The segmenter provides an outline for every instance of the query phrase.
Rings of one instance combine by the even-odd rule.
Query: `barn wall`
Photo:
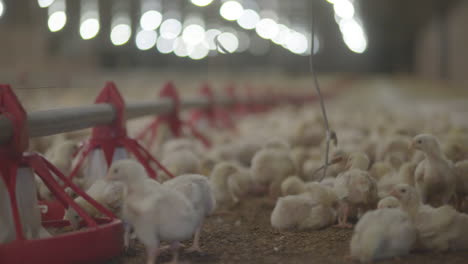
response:
[[[444,18],[447,24],[447,68],[447,73],[446,78],[450,80],[468,82],[468,53],[468,1],[460,1],[457,5],[449,10]],[[440,21],[435,17],[420,33],[416,46],[416,72],[423,77],[432,79],[443,77],[440,67],[441,58],[440,57],[440,46],[441,26]]]

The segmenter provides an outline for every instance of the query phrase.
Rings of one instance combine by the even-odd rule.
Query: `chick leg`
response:
[[[338,224],[334,226],[340,228],[349,228],[353,227],[351,225],[347,223],[347,219],[349,214],[349,206],[347,203],[343,202],[340,203],[340,204],[338,220]]]
[[[179,251],[180,243],[178,242],[174,242],[171,244],[172,256],[173,254],[172,260],[168,263],[173,264],[178,264],[179,258]]]
[[[129,248],[130,244],[130,235],[131,227],[129,223],[124,222],[124,248],[127,250]]]
[[[159,244],[158,246],[153,248],[149,247],[147,247],[147,264],[155,264],[158,256],[159,254]]]
[[[201,253],[202,251],[200,247],[200,239],[201,231],[203,224],[201,224],[199,228],[198,227],[195,233],[193,243],[191,247],[186,250],[188,252],[194,252]]]

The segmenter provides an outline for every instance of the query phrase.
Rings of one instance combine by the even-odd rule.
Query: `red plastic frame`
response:
[[[90,139],[86,141],[81,145],[77,163],[70,174],[71,179],[76,176],[83,163],[92,150],[100,149],[102,150],[108,167],[111,165],[113,156],[116,149],[122,147],[134,155],[137,160],[144,166],[149,176],[155,180],[157,177],[157,172],[151,166],[150,162],[152,162],[166,173],[170,178],[174,177],[172,173],[170,172],[142,146],[134,139],[128,138],[125,123],[125,104],[123,98],[113,82],[108,82],[100,93],[94,103],[107,103],[113,105],[117,113],[117,117],[112,123],[112,124],[94,127]]]
[[[149,136],[148,144],[148,148],[152,148],[154,146],[159,126],[163,124],[167,124],[175,137],[182,137],[182,130],[183,126],[187,126],[190,130],[191,134],[201,142],[206,147],[211,147],[211,142],[202,134],[189,122],[183,121],[180,116],[180,97],[173,83],[168,81],[159,93],[159,97],[172,100],[174,107],[169,113],[159,115],[155,117],[153,121],[148,124],[137,136],[136,139],[142,140]]]
[[[123,225],[111,212],[90,197],[76,186],[57,169],[43,157],[34,153],[23,153],[27,148],[29,140],[26,123],[27,115],[18,99],[11,89],[9,85],[0,85],[0,113],[11,121],[14,131],[12,140],[7,144],[0,146],[0,178],[5,182],[9,195],[16,235],[16,241],[0,245],[0,263],[4,264],[41,263],[87,263],[107,259],[119,254],[123,248]],[[42,179],[44,183],[55,196],[64,208],[69,206],[74,209],[88,227],[82,231],[74,232],[43,239],[26,240],[22,228],[16,194],[16,184],[17,170],[21,167],[29,167]],[[64,187],[69,187],[108,218],[99,220],[93,219],[66,194]],[[59,184],[52,175],[52,173],[63,182],[63,185]],[[68,221],[62,221],[62,226],[69,225]],[[95,245],[105,245],[99,248]],[[47,226],[47,222],[42,223]]]

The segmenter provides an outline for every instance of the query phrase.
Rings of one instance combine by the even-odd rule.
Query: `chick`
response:
[[[417,165],[417,163],[413,162],[406,162],[402,164],[399,170],[398,174],[402,182],[408,184],[412,186],[415,186],[415,172]]]
[[[436,208],[427,205],[423,205],[417,191],[412,187],[406,184],[401,184],[396,186],[392,194],[400,201],[402,209],[407,212],[418,231],[418,247],[422,249],[441,251],[453,250],[468,249],[468,238],[466,235],[468,223],[468,215],[459,213],[450,206],[446,205]]]
[[[350,247],[351,257],[358,260],[362,263],[369,263],[376,260],[391,258],[407,255],[413,247],[417,237],[417,231],[407,214],[399,209],[385,208],[366,213],[359,221],[356,226],[351,240]]]
[[[121,215],[121,210],[124,197],[124,187],[122,183],[109,181],[104,179],[99,179],[93,183],[86,193],[96,201],[104,206],[116,215],[119,216]],[[74,199],[76,203],[87,212],[90,216],[95,218],[101,216],[99,211],[95,207],[88,203],[83,197],[78,197]],[[66,211],[64,216],[64,220],[68,220],[74,229],[78,229],[79,223],[81,219],[75,210],[70,207]]]
[[[409,141],[407,137],[394,135],[387,138],[379,148],[377,151],[377,160],[383,161],[384,160],[389,162],[395,169],[399,169],[402,163],[408,160],[411,156],[411,152],[408,148]]]
[[[461,132],[451,131],[447,136],[444,143],[443,147],[443,151],[446,156],[451,160],[455,162],[461,161],[467,159],[468,159],[468,134]]]
[[[203,149],[202,145],[198,142],[192,139],[186,138],[176,138],[178,139],[173,139],[169,140],[163,144],[161,154],[162,158],[166,157],[169,154],[176,151],[181,150],[187,150],[191,151],[195,154],[197,155],[202,153]]]
[[[371,177],[372,177],[377,181],[378,181],[384,176],[394,171],[394,169],[391,165],[386,162],[380,161],[378,161],[373,164],[369,171]]]
[[[377,206],[378,210],[379,209],[389,208],[387,209],[395,208],[400,208],[401,206],[399,200],[392,196],[388,196],[380,200]]]
[[[300,194],[305,192],[305,184],[302,180],[302,179],[297,176],[292,176],[288,177],[282,182],[281,187],[281,192],[283,196]]]
[[[229,177],[228,180],[229,192],[235,205],[236,204],[240,201],[240,199],[245,197],[251,192],[253,184],[252,179],[251,172],[247,169],[240,167],[238,167],[236,172]]]
[[[334,191],[333,188],[331,188],[321,183],[315,182],[308,182],[306,183],[305,184],[305,191],[312,199],[321,203],[322,204],[332,208],[336,208],[338,204],[338,197]]]
[[[270,221],[273,227],[280,230],[290,230],[294,229],[298,230],[313,229],[321,229],[334,223],[336,219],[336,213],[334,209],[319,202],[311,198],[307,192],[299,195],[291,195],[279,198],[271,215]]]
[[[354,153],[349,156],[348,162],[346,167],[350,169],[349,170],[341,174],[335,179],[334,190],[340,201],[340,208],[338,212],[338,227],[351,227],[347,224],[347,220],[350,209],[355,208],[365,211],[375,205],[377,198],[377,186],[375,181],[365,169],[367,169],[369,165],[369,161],[364,153]]]
[[[202,252],[199,243],[201,231],[205,218],[212,214],[216,206],[216,201],[211,188],[209,181],[205,176],[194,174],[185,174],[167,181],[163,185],[178,191],[184,195],[189,201],[193,203],[193,207],[195,210],[196,215],[200,220],[200,224],[197,228],[193,242],[193,246],[186,250],[191,251]]]
[[[435,136],[427,134],[416,135],[411,143],[411,146],[418,150],[422,151],[425,155],[425,159],[418,164],[415,173],[415,182],[416,188],[420,194],[423,202],[431,205],[437,207],[448,203],[455,193],[456,183],[456,179],[452,162],[447,159],[440,149],[440,145],[438,140]]]
[[[296,173],[296,168],[294,162],[291,158],[286,143],[279,142],[272,142],[265,148],[256,153],[252,161],[251,171],[254,184],[269,188],[269,192],[271,196],[276,197],[280,195],[281,191],[281,184],[285,178]]]
[[[218,204],[221,205],[229,204],[232,202],[231,197],[229,194],[229,189],[228,180],[237,170],[235,164],[231,162],[224,161],[219,163],[215,165],[210,176],[210,180],[213,190],[214,196]]]
[[[195,154],[191,151],[186,149],[178,150],[166,154],[160,163],[170,172],[176,177],[180,175],[187,174],[195,174],[201,172],[201,162]],[[165,174],[162,170],[158,172],[158,180],[162,182],[170,179],[170,176]]]
[[[66,176],[71,172],[71,168],[73,159],[73,155],[77,152],[78,148],[77,144],[71,141],[63,141],[57,145],[50,154],[47,158],[50,162]]]
[[[250,139],[246,139],[248,140],[240,140],[233,145],[233,148],[235,145],[235,148],[234,159],[239,162],[242,166],[249,167],[251,166],[251,163],[254,156],[256,152],[260,150],[262,147],[261,143],[256,140]]]
[[[147,254],[147,264],[154,264],[159,254],[160,243],[164,241],[170,243],[173,254],[173,262],[178,263],[178,257],[179,241],[190,239],[199,227],[202,220],[197,213],[191,201],[182,193],[174,190],[168,186],[162,185],[151,179],[149,179],[143,166],[135,161],[129,160],[123,160],[113,163],[107,176],[107,180],[121,182],[125,185],[126,194],[123,205],[123,218],[129,222],[134,228],[137,238],[145,245]]]

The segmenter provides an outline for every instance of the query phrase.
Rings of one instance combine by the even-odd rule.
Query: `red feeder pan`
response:
[[[42,156],[34,153],[24,153],[28,145],[28,135],[26,123],[27,115],[23,108],[9,86],[0,84],[0,113],[11,121],[14,128],[14,135],[12,140],[7,144],[0,146],[0,180],[6,189],[9,200],[9,207],[2,209],[4,218],[0,222],[7,231],[14,227],[14,237],[6,237],[6,243],[0,245],[0,263],[4,264],[49,263],[63,264],[68,263],[87,263],[101,261],[110,258],[119,254],[123,248],[123,225],[112,213],[83,192]],[[37,195],[34,182],[34,172],[41,178],[47,187],[63,206],[73,208],[88,227],[82,230],[43,239],[37,238],[41,223],[39,214],[33,209],[37,207]],[[96,220],[92,218],[68,196],[64,190],[65,187],[69,187],[108,218]],[[68,221],[61,221],[59,225],[48,222],[42,223],[43,226],[65,226],[69,225]],[[28,183],[32,183],[32,190],[25,192],[22,188],[22,184]],[[56,181],[52,173],[63,182],[64,187]]]
[[[111,165],[116,149],[122,148],[133,154],[138,161],[144,166],[148,174],[151,178],[156,179],[158,175],[149,162],[152,162],[166,173],[170,178],[174,177],[170,172],[143,147],[139,144],[137,140],[129,138],[127,135],[125,120],[125,103],[120,93],[113,82],[108,82],[96,99],[95,103],[107,103],[113,105],[116,110],[116,118],[112,124],[94,127],[92,131],[91,138],[85,142],[80,147],[79,158],[77,163],[70,175],[70,180],[75,176],[85,160],[93,150],[102,150],[108,167]]]
[[[158,129],[160,125],[165,124],[169,127],[172,134],[176,137],[182,137],[182,130],[183,126],[187,126],[190,130],[191,134],[200,141],[202,142],[205,147],[210,147],[211,143],[204,135],[199,132],[195,126],[193,126],[191,122],[186,122],[181,119],[180,114],[180,98],[178,93],[175,87],[172,82],[168,82],[159,93],[159,98],[166,98],[172,100],[174,107],[170,112],[156,116],[154,120],[147,125],[137,136],[137,140],[143,140],[148,138],[148,147],[152,148],[155,143],[156,138]]]

